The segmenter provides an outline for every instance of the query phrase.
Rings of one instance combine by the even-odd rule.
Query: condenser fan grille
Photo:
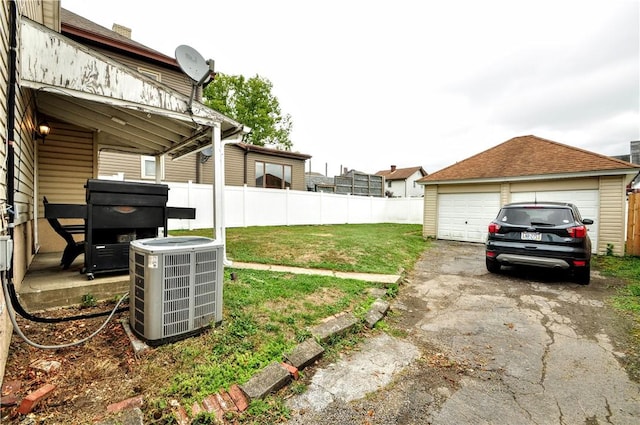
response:
[[[198,250],[184,247],[160,254],[139,252],[136,246],[132,243],[131,272],[133,300],[130,318],[134,332],[149,342],[169,340],[173,340],[207,326],[217,320],[221,321],[221,288],[223,276],[223,249],[220,245]]]

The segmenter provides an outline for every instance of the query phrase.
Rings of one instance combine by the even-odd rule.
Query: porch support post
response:
[[[214,229],[214,239],[224,245],[226,241],[224,223],[224,146],[221,139],[221,127],[220,123],[215,123],[212,127],[212,136],[213,168],[213,207]],[[225,264],[227,263],[226,254],[226,245],[224,251],[224,256]]]
[[[162,161],[163,157],[162,155],[158,155],[156,156],[155,157],[155,183],[159,185],[162,181]]]

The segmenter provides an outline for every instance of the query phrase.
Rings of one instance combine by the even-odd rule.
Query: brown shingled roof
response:
[[[531,135],[513,138],[503,143],[429,175],[419,180],[420,182],[501,178],[555,174],[582,173],[586,172],[612,170],[628,170],[632,171],[640,167],[627,162]]]
[[[375,175],[382,176],[388,181],[401,180],[405,180],[411,176],[416,172],[421,172],[422,176],[426,176],[427,172],[420,166],[415,167],[405,168],[397,168],[394,170],[382,170],[375,173]]]
[[[71,37],[79,37],[102,45],[136,54],[179,69],[177,61],[173,58],[126,37],[114,31],[110,30],[68,10],[61,8],[60,10],[62,34]]]

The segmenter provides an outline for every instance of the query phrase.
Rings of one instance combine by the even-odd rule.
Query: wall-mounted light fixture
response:
[[[38,125],[36,129],[36,137],[41,137],[44,144],[45,139],[50,133],[51,129],[47,121],[41,121]]]

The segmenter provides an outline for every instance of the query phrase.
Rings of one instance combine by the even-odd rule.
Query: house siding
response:
[[[194,154],[181,158],[177,160],[173,160],[169,157],[165,157],[165,164],[164,162],[165,171],[164,180],[174,182],[186,182],[191,181],[197,183],[201,183],[197,178],[197,160],[200,155]]]
[[[131,180],[141,180],[141,157],[137,155],[105,151],[100,151],[98,159],[98,176],[111,176],[119,173],[123,173],[125,178]]]
[[[626,211],[625,176],[611,176],[599,178],[600,202],[600,208],[599,212],[600,224],[597,250],[598,254],[605,254],[607,251],[607,245],[612,243],[614,255],[624,255],[625,239],[625,217]]]
[[[154,183],[155,178],[142,178],[142,159],[141,155],[104,151],[99,153],[98,176],[112,176],[122,172],[125,180],[147,180]],[[173,161],[170,157],[165,157],[164,162],[164,174],[163,181],[178,182],[212,183],[212,177],[210,177],[207,182],[198,177],[198,161],[199,155],[194,154]],[[212,176],[212,164],[210,165],[210,175]],[[199,174],[203,175],[202,170]]]
[[[47,197],[48,201],[54,203],[85,204],[85,192],[79,189],[85,186],[87,179],[94,178],[94,147],[93,132],[70,124],[50,121],[52,131],[44,142],[38,141],[38,233],[41,252],[61,252],[65,246],[64,240],[54,232],[44,217],[43,197]],[[61,220],[65,222],[73,222],[73,220]],[[76,236],[81,239],[81,235]]]
[[[225,145],[225,184],[231,186],[243,186],[245,183],[245,150],[235,145]],[[253,173],[254,178],[251,186],[255,186],[255,170],[254,168]]]
[[[35,249],[34,238],[34,176],[35,150],[33,138],[34,118],[34,105],[30,91],[16,87],[16,95],[14,140],[15,166],[15,195],[14,210],[16,211],[13,236],[14,247],[13,252],[13,281],[18,292],[28,266],[33,258]],[[0,4],[0,108],[4,117],[8,115],[7,107],[9,79],[10,11],[11,3],[3,0]],[[12,328],[7,316],[7,309],[3,309],[0,313],[0,377],[4,376],[6,356],[12,333]],[[43,2],[19,1],[18,6],[18,13],[38,22],[43,22]],[[0,121],[0,161],[6,164],[7,154],[5,143],[8,137],[8,124],[6,119]],[[6,182],[4,178],[0,182],[0,196],[7,200]],[[2,222],[0,230],[2,234],[7,234],[6,222]],[[0,293],[0,306],[5,304],[4,295]],[[16,69],[20,69],[20,58],[18,54]]]

